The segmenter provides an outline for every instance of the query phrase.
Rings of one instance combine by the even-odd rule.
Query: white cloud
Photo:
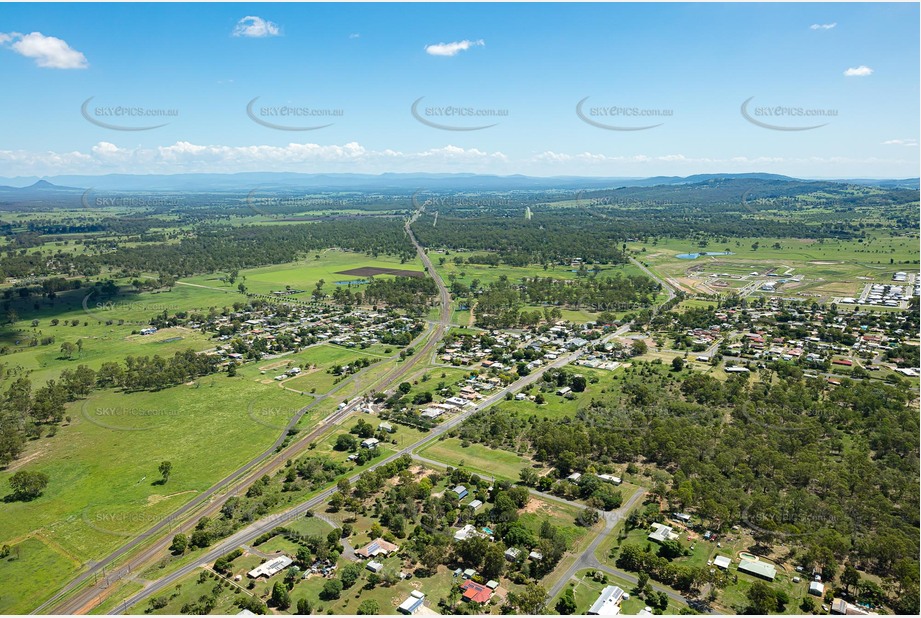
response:
[[[348,38],[351,39],[358,39],[361,37],[360,33],[351,33]]]
[[[897,139],[887,140],[882,143],[885,145],[898,145],[910,147],[917,147],[919,143],[917,139],[908,138],[910,139]]]
[[[15,33],[0,33],[0,44],[9,46],[11,50],[25,57],[33,59],[39,67],[62,69],[86,69],[89,65],[84,54],[73,49],[64,40],[50,36],[46,36],[39,32],[33,32],[26,35]]]
[[[855,76],[858,77],[863,77],[871,75],[874,71],[873,69],[864,65],[860,65],[862,66],[849,68],[844,72],[845,76],[851,77]]]
[[[355,141],[341,144],[291,143],[280,145],[260,144],[233,146],[182,141],[157,147],[122,146],[102,140],[85,151],[56,152],[50,151],[0,150],[0,168],[6,176],[125,173],[133,174],[220,173],[257,172],[371,173],[404,172],[518,174],[545,176],[571,175],[580,176],[645,176],[727,172],[773,172],[802,177],[908,177],[917,171],[917,149],[896,149],[898,156],[857,158],[843,156],[821,157],[744,156],[706,157],[677,153],[609,154],[585,151],[549,151],[510,156],[503,152],[474,147],[460,147],[452,144],[416,151],[387,149],[373,150]],[[910,139],[889,141],[908,147]]]
[[[465,40],[457,42],[433,44],[425,46],[425,50],[429,55],[440,56],[454,56],[461,52],[476,46],[485,46],[483,38],[475,41]]]
[[[492,172],[509,161],[503,152],[488,152],[475,148],[463,148],[451,145],[415,152],[403,152],[391,149],[371,150],[356,142],[341,144],[290,143],[282,146],[262,145],[236,146],[196,144],[188,141],[180,141],[169,145],[147,148],[122,147],[110,142],[98,142],[85,153],[77,152],[66,153],[0,150],[0,165],[5,172],[26,175],[39,172],[43,175],[70,173],[150,173],[230,173],[248,171],[280,171],[301,172],[307,168],[320,172],[347,172],[380,173],[392,171],[459,171]]]
[[[826,24],[813,24],[809,27],[813,30],[829,30],[835,28],[837,24],[835,23],[830,23]]]
[[[246,16],[239,21],[236,25],[233,32],[233,36],[239,37],[262,38],[267,37],[280,36],[280,30],[277,24],[257,16]]]

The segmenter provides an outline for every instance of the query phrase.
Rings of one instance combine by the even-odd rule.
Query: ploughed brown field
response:
[[[360,267],[343,271],[339,271],[334,274],[358,276],[363,277],[381,275],[408,276],[411,277],[424,277],[424,272],[420,271],[408,270],[391,268],[369,267]]]

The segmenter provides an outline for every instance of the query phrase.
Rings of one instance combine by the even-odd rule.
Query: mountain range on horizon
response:
[[[853,178],[831,179],[809,179],[767,173],[715,174],[697,174],[688,176],[620,177],[603,177],[573,176],[539,177],[520,175],[503,176],[461,173],[391,173],[379,174],[259,172],[244,172],[228,174],[198,173],[165,175],[110,174],[97,176],[81,175],[64,175],[41,178],[35,177],[0,178],[0,196],[24,197],[90,190],[172,192],[178,191],[213,192],[260,190],[334,190],[395,191],[399,190],[454,191],[532,191],[558,189],[564,190],[593,189],[693,184],[723,180],[753,180],[791,182],[822,182],[876,186],[888,188],[919,189],[920,178],[893,179]]]

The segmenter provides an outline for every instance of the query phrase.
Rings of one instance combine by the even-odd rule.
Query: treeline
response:
[[[572,308],[583,308],[596,311],[620,310],[651,305],[662,287],[650,278],[642,275],[624,275],[616,272],[613,276],[597,277],[583,277],[568,281],[546,277],[523,278],[519,287],[524,301],[530,304],[542,304],[561,305]]]
[[[475,320],[478,326],[489,329],[536,325],[541,319],[559,319],[562,315],[559,307],[608,313],[651,306],[661,286],[649,278],[641,275],[623,275],[617,273],[612,277],[581,278],[567,281],[546,277],[523,278],[519,284],[514,284],[504,275],[484,288],[467,290],[476,300]],[[545,305],[544,310],[527,311],[520,309],[524,304]],[[452,288],[456,293],[464,293],[455,281]]]
[[[899,226],[912,221],[900,216],[881,223],[867,216],[869,211],[887,219],[893,213],[916,208],[918,191],[891,190],[882,195],[862,195],[839,207],[835,218],[815,218],[811,213],[817,206],[811,193],[818,190],[814,187],[788,187],[783,182],[775,191],[764,187],[750,194],[746,183],[723,182],[648,188],[629,188],[580,194],[565,207],[535,208],[530,218],[522,217],[526,202],[507,207],[471,209],[441,205],[426,212],[414,225],[414,233],[426,247],[495,252],[501,261],[510,265],[565,263],[577,256],[589,263],[614,264],[623,262],[622,244],[629,239],[659,237],[694,239],[704,237],[724,239],[753,237],[782,238],[852,239],[865,237],[868,231]],[[785,192],[809,198],[802,201],[780,196]],[[794,213],[787,217],[776,216],[776,211]]]
[[[600,471],[611,465],[649,463],[668,473],[651,490],[674,510],[696,513],[711,530],[723,530],[736,524],[748,527],[759,540],[796,539],[801,560],[833,574],[846,560],[891,581],[917,599],[919,501],[918,494],[919,413],[906,390],[874,381],[842,380],[842,385],[828,392],[823,381],[794,379],[750,384],[743,375],[722,382],[706,374],[662,375],[649,364],[627,369],[619,395],[592,399],[575,417],[556,420],[531,418],[501,408],[472,416],[459,431],[464,439],[507,448],[525,440],[535,458],[555,468],[559,479],[574,471]]]
[[[438,290],[436,283],[428,276],[422,277],[398,276],[391,278],[374,278],[366,287],[364,291],[365,301],[369,304],[383,303],[390,307],[406,309],[413,313],[422,314],[437,294]]]
[[[322,456],[307,456],[294,461],[288,461],[284,469],[277,472],[275,478],[265,475],[250,485],[244,496],[230,496],[222,506],[218,517],[202,517],[190,535],[178,534],[174,539],[170,549],[174,555],[181,555],[188,549],[203,548],[222,538],[226,537],[242,527],[267,515],[274,509],[290,502],[289,495],[320,489],[348,470],[344,465]],[[254,545],[258,545],[285,530],[279,527],[254,540]]]
[[[158,355],[137,357],[128,355],[125,359],[124,367],[114,362],[103,363],[98,373],[97,381],[101,386],[122,388],[127,391],[149,390],[153,391],[171,387],[217,372],[222,361],[219,357],[198,353],[190,349],[176,352],[173,357],[162,357]]]
[[[17,277],[62,274],[96,275],[104,267],[119,269],[127,273],[156,272],[178,277],[291,262],[308,252],[333,247],[362,252],[372,256],[383,254],[397,255],[408,261],[416,254],[399,220],[382,218],[358,218],[346,220],[330,220],[301,224],[233,227],[229,226],[203,225],[174,244],[154,244],[130,247],[114,242],[115,249],[96,255],[57,253],[52,257],[6,253],[0,260],[0,275]]]
[[[584,215],[600,224],[620,228],[625,235],[643,237],[647,235],[693,237],[697,232],[722,237],[768,236],[797,237],[807,227],[809,236],[821,238],[850,238],[863,236],[864,230],[897,228],[913,230],[917,228],[918,190],[894,187],[865,187],[834,182],[800,180],[785,178],[741,178],[700,176],[688,182],[579,191],[550,191],[531,194],[510,194],[501,199],[462,198],[446,196],[430,200],[429,213],[439,212],[438,227],[453,219],[477,220],[489,217],[515,224],[531,223],[540,228],[558,216]],[[528,206],[533,214],[530,220],[523,219]]]
[[[407,260],[412,258],[415,252],[399,221],[388,219],[357,219],[345,221],[326,221],[295,225],[231,227],[200,227],[194,237],[183,239],[177,244],[124,248],[97,257],[101,262],[109,266],[137,272],[153,270],[177,276],[186,276],[196,273],[246,269],[264,265],[290,262],[306,252],[332,247],[364,252],[373,257],[383,253],[397,255]]]
[[[517,326],[520,321],[520,309],[522,301],[518,288],[503,274],[498,280],[490,284],[477,296],[475,316],[477,325],[483,328],[492,329],[509,328]]]
[[[541,221],[495,216],[484,216],[476,218],[457,218],[440,215],[436,227],[432,225],[433,217],[425,214],[412,228],[420,243],[427,247],[496,252],[501,261],[512,266],[524,266],[530,264],[567,263],[576,256],[592,263],[617,264],[627,262],[622,247],[625,235],[613,226],[600,225],[592,218],[577,212],[562,214],[557,211],[541,214]]]
[[[55,434],[59,423],[70,418],[65,416],[66,404],[88,396],[96,388],[122,388],[127,391],[149,390],[153,391],[174,386],[216,372],[221,361],[217,358],[189,350],[177,352],[171,357],[126,357],[124,366],[114,362],[103,363],[98,372],[82,364],[75,369],[64,369],[57,379],[50,379],[43,386],[34,389],[30,379],[24,376],[16,378],[0,396],[0,464],[5,465],[19,456],[27,440]],[[0,377],[4,377],[2,367]]]

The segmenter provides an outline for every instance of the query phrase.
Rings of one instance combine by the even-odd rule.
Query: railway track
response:
[[[106,599],[112,592],[112,584],[147,567],[167,551],[174,535],[191,531],[200,519],[218,512],[228,498],[244,490],[261,477],[283,466],[287,460],[297,457],[314,441],[357,409],[362,398],[355,398],[343,408],[335,411],[320,422],[316,428],[287,447],[278,452],[288,433],[309,409],[329,396],[317,399],[297,412],[280,436],[270,447],[201,494],[172,513],[138,536],[100,560],[68,583],[50,599],[34,610],[32,614],[82,614],[90,611]],[[400,381],[421,361],[434,352],[449,326],[451,312],[449,291],[412,231],[411,226],[419,212],[405,222],[405,230],[427,271],[436,283],[439,291],[439,318],[432,333],[422,347],[375,383],[380,390],[385,390]]]

